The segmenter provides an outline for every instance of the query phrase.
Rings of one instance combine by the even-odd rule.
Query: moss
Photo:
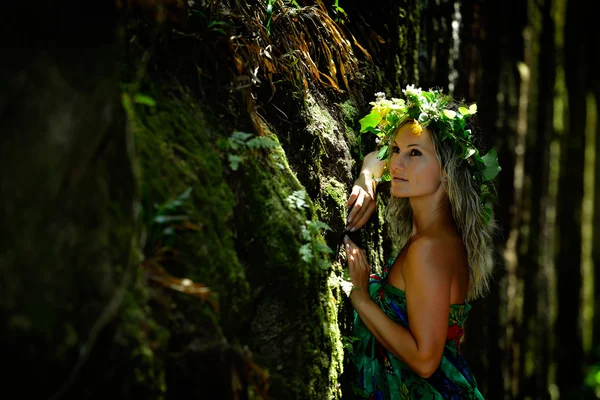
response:
[[[329,139],[334,135],[333,131],[337,128],[338,123],[331,115],[328,110],[324,107],[309,93],[306,100],[306,110],[309,116],[308,121],[307,130],[323,136]]]
[[[270,150],[227,149],[215,152],[217,139],[228,137],[228,132],[220,132],[185,93],[179,93],[177,97],[167,97],[156,89],[152,94],[157,103],[156,109],[144,108],[136,125],[136,141],[142,167],[142,197],[146,221],[150,221],[156,205],[164,204],[179,195],[188,187],[192,188],[192,200],[179,211],[201,230],[179,230],[171,246],[178,251],[178,259],[164,262],[164,267],[173,275],[204,283],[219,294],[220,310],[218,319],[210,318],[211,312],[197,299],[183,295],[171,296],[181,310],[186,309],[185,318],[195,325],[203,324],[199,336],[207,340],[211,337],[248,345],[258,363],[268,368],[271,379],[271,395],[277,399],[339,398],[337,377],[340,373],[341,358],[334,300],[326,281],[330,273],[323,253],[314,252],[312,261],[303,261],[298,251],[307,241],[302,232],[307,222],[316,218],[316,207],[308,197],[305,206],[292,207],[287,199],[291,194],[304,188],[289,167],[286,155],[281,147]],[[320,138],[333,132],[332,118],[324,110],[311,126]],[[230,154],[243,155],[244,160],[236,171],[224,167]],[[159,240],[146,246],[147,258],[161,245]],[[186,325],[176,324],[169,328],[176,339]],[[309,242],[324,242],[322,234],[315,234]],[[140,356],[150,356],[139,341]],[[324,145],[314,148],[323,155]]]
[[[357,136],[355,132],[359,132],[357,128],[360,117],[359,111],[354,100],[347,100],[338,105],[340,109],[341,113],[342,120],[344,124],[345,130],[345,137],[349,147],[352,148],[357,145]]]
[[[305,207],[291,207],[287,200],[289,195],[303,188],[289,168],[285,155],[279,147],[270,154],[260,154],[243,164],[232,182],[240,198],[236,208],[239,255],[248,269],[248,279],[257,296],[248,338],[248,344],[258,361],[269,368],[271,379],[271,395],[277,399],[339,398],[336,387],[339,373],[339,355],[336,351],[336,312],[329,289],[324,284],[330,269],[325,270],[316,262],[324,256],[314,252],[312,262],[303,261],[299,253],[300,248],[306,241],[302,234],[306,221],[313,219],[316,213],[315,205],[308,197]],[[322,236],[318,234],[310,240],[324,243]]]
[[[235,329],[237,315],[242,315],[248,304],[249,290],[245,277],[245,272],[237,257],[231,225],[235,200],[223,174],[222,163],[214,145],[217,135],[196,103],[183,89],[179,89],[178,97],[168,97],[156,90],[152,93],[157,103],[156,109],[145,109],[136,131],[136,139],[142,172],[142,192],[143,208],[149,225],[157,206],[175,198],[188,188],[192,189],[191,200],[178,213],[183,214],[196,229],[178,229],[173,246],[177,252],[177,257],[167,261],[165,266],[171,274],[207,285],[220,296],[221,309],[227,311],[220,316],[226,329]],[[161,245],[160,241],[146,246],[146,256],[151,256],[157,245]],[[236,292],[236,296],[225,296],[229,290]]]
[[[147,397],[162,399],[166,391],[165,366],[165,357],[169,335],[169,331],[165,327],[158,324],[152,316],[152,311],[149,305],[149,294],[140,277],[134,287],[125,294],[121,316],[117,332],[115,344],[119,345],[130,352],[128,357],[131,367],[122,372],[132,387],[138,386],[144,390],[134,389],[131,394],[143,394]]]
[[[185,278],[208,287],[218,301],[219,310],[215,313],[208,302],[200,298],[149,282],[152,289],[151,310],[142,301],[137,309],[133,300],[122,329],[133,350],[132,356],[144,362],[148,367],[135,373],[134,380],[153,381],[158,388],[169,387],[169,397],[199,394],[209,385],[218,385],[225,394],[231,386],[237,360],[245,358],[231,345],[244,340],[244,331],[250,320],[251,296],[245,268],[238,258],[233,223],[236,199],[223,168],[222,155],[215,144],[219,138],[229,135],[200,108],[193,97],[175,82],[171,81],[150,86],[145,90],[156,102],[156,107],[136,105],[132,122],[140,167],[142,211],[147,239],[144,248],[144,256],[148,259],[155,259],[166,272],[175,278]],[[144,337],[135,336],[135,327],[143,316],[149,331],[161,332],[167,328],[171,335],[167,343],[162,339],[154,344],[163,355],[164,370],[150,368],[154,359],[154,352]],[[185,224],[175,220],[170,224],[159,225],[154,219],[158,209],[171,203],[189,188],[191,197],[172,209],[171,215],[186,220]],[[147,269],[144,276],[148,277],[159,272]],[[207,347],[200,344],[221,343],[218,347]],[[161,88],[168,88],[168,94]]]

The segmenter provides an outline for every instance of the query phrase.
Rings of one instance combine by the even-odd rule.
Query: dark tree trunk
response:
[[[0,217],[3,227],[0,231],[0,317],[1,324],[0,351],[3,355],[4,380],[24,397],[47,398],[54,394],[107,393],[106,381],[121,374],[131,377],[123,347],[108,345],[99,357],[98,347],[111,342],[114,327],[111,323],[124,299],[126,289],[134,278],[133,245],[136,241],[137,185],[132,164],[132,145],[121,106],[117,35],[117,16],[114,3],[99,3],[91,10],[80,2],[60,1],[29,4],[18,2],[7,5],[1,36],[3,60],[0,69],[0,166],[3,172],[0,176]],[[98,374],[117,353],[124,357],[118,366],[113,365],[111,372]],[[136,382],[113,383],[112,390],[127,392]]]
[[[592,89],[595,97],[596,105],[596,131],[595,154],[596,154],[594,176],[595,180],[594,185],[593,225],[592,244],[592,258],[594,273],[594,294],[595,302],[594,306],[593,329],[592,342],[594,346],[600,346],[600,75],[596,73],[589,76],[592,81]],[[591,71],[598,71],[600,67],[600,55],[595,51],[588,52],[590,67]],[[597,43],[600,39],[600,31],[594,29],[591,39],[591,43]]]
[[[587,8],[572,1],[567,3],[565,26],[565,80],[568,93],[568,117],[562,143],[563,149],[561,160],[557,214],[558,251],[556,260],[557,270],[558,311],[556,325],[557,361],[557,382],[561,398],[573,398],[582,381],[582,372],[583,354],[581,333],[579,327],[580,316],[581,264],[581,223],[583,192],[585,141],[587,78],[588,73],[586,48],[583,44],[586,40],[586,32],[590,23]]]
[[[519,339],[520,345],[519,398],[529,397],[539,399],[548,399],[550,395],[548,391],[548,379],[551,351],[549,347],[548,334],[551,330],[549,307],[553,300],[549,296],[551,279],[543,257],[546,229],[549,181],[550,146],[553,130],[553,115],[555,74],[554,25],[551,13],[551,0],[543,1],[541,8],[534,7],[530,16],[532,36],[531,52],[534,59],[531,63],[530,118],[528,125],[528,138],[525,159],[525,180],[527,189],[525,213],[527,217],[523,220],[521,232],[527,232],[527,236],[522,236],[518,246],[519,254],[519,264],[522,268],[524,290],[522,328]]]
[[[516,201],[514,183],[514,171],[516,160],[515,144],[517,140],[517,119],[519,112],[518,100],[521,83],[516,63],[524,61],[524,45],[521,31],[526,23],[526,4],[520,1],[502,2],[464,2],[463,8],[462,17],[465,24],[463,38],[473,37],[472,41],[462,42],[457,93],[464,93],[468,99],[474,94],[479,101],[478,114],[483,136],[488,138],[488,146],[498,149],[499,161],[503,169],[496,185],[499,197],[495,209],[495,217],[499,226],[498,235],[494,238],[497,251],[496,257],[497,263],[490,295],[476,303],[467,321],[465,354],[474,371],[478,371],[477,379],[487,400],[510,398],[513,357],[514,328],[506,329],[516,323],[506,311],[510,307],[508,271],[504,254],[507,240],[512,229],[519,220],[519,214],[513,214],[511,206]],[[477,59],[477,49],[481,49],[481,60]],[[472,67],[465,68],[464,59]]]

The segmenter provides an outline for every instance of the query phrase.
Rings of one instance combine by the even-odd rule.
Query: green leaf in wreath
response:
[[[456,116],[456,112],[452,110],[445,109],[443,111],[444,117],[445,115],[448,119],[452,119]]]
[[[360,131],[361,133],[366,132],[369,127],[375,128],[377,125],[382,119],[381,115],[376,112],[372,112],[360,120],[359,121],[361,125],[361,129]]]
[[[485,168],[482,173],[485,181],[491,180],[495,178],[501,170],[501,168],[498,163],[498,157],[496,151],[492,148],[486,155],[482,157],[482,159],[485,165]]]
[[[483,215],[484,223],[486,226],[489,222],[491,218],[492,214],[492,210],[489,206],[485,205],[483,209]]]
[[[470,115],[469,109],[468,109],[464,107],[459,107],[458,110],[461,115],[466,116]]]
[[[378,159],[383,160],[387,158],[388,156],[388,149],[389,149],[388,145],[383,145],[385,146],[382,146],[378,153]]]

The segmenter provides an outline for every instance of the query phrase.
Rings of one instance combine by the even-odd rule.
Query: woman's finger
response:
[[[355,185],[352,190],[352,192],[349,197],[347,202],[347,206],[350,207],[350,206],[357,198],[359,194],[361,189],[360,186]]]
[[[348,229],[352,230],[352,228],[357,229],[357,222],[361,220],[365,214],[366,211],[371,203],[371,200],[369,196],[366,192],[362,191],[361,196],[362,194],[362,200],[361,207],[356,210],[355,214],[349,218]]]
[[[348,261],[349,271],[352,272],[353,272],[356,267],[356,261],[353,255],[351,253],[348,257],[349,263]]]
[[[370,218],[376,207],[376,203],[374,201],[370,201],[368,205],[362,207],[362,209],[360,215],[357,215],[355,219],[354,219],[356,222],[350,226],[355,230],[359,229],[367,223]]]
[[[357,198],[348,216],[348,224],[350,224],[353,219],[354,219],[356,215],[361,209],[365,198],[365,194],[364,190],[360,190]]]

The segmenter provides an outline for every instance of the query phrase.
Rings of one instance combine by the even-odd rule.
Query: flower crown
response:
[[[492,201],[492,192],[487,183],[495,178],[502,169],[499,165],[496,151],[492,149],[482,157],[473,143],[473,137],[470,129],[466,129],[466,120],[477,112],[477,107],[475,103],[467,107],[459,107],[458,112],[445,108],[453,101],[450,97],[437,90],[424,91],[409,84],[403,91],[405,99],[386,99],[385,94],[380,92],[375,94],[377,100],[370,103],[373,107],[370,113],[359,121],[361,125],[360,133],[369,132],[374,133],[377,137],[376,141],[381,145],[378,155],[379,160],[384,160],[388,157],[389,151],[388,144],[399,127],[410,118],[416,122],[412,129],[413,134],[419,136],[425,127],[432,125],[442,141],[449,140],[453,142],[455,152],[468,163],[474,180],[480,185],[480,196],[482,207],[482,215],[486,226],[490,219],[492,211],[488,204]],[[387,181],[391,179],[389,171],[381,178]]]

